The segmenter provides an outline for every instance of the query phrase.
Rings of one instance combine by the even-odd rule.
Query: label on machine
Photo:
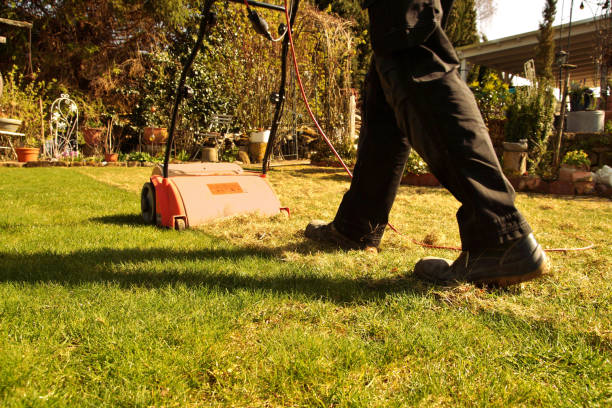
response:
[[[217,195],[234,194],[245,193],[239,183],[216,183],[214,184],[207,184],[210,191],[213,195]]]

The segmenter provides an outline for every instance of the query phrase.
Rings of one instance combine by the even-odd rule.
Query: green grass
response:
[[[390,220],[403,234],[387,233],[379,256],[352,251],[344,252],[305,241],[301,230],[311,218],[331,219],[347,185],[346,177],[336,170],[303,167],[274,170],[269,177],[284,204],[292,208],[292,218],[239,217],[181,233],[144,226],[139,219],[139,191],[150,171],[142,168],[0,169],[0,402],[0,406],[223,406],[280,407],[295,406],[388,407],[411,406],[610,406],[612,402],[612,249],[612,207],[609,200],[518,194],[517,205],[525,212],[544,247],[581,247],[594,242],[595,250],[552,254],[552,274],[538,281],[504,291],[486,291],[467,285],[448,288],[427,285],[412,278],[411,269],[420,257],[430,255],[456,257],[456,252],[427,249],[414,244],[412,238],[456,246],[459,240],[454,215],[458,205],[443,189],[402,187]]]

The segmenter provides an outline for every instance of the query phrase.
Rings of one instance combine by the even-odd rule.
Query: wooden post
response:
[[[39,104],[41,119],[41,141],[43,148],[43,153],[45,149],[45,144],[44,117],[43,105],[42,98],[39,98]]]
[[[553,163],[553,167],[557,168],[560,164],[560,154],[562,138],[564,133],[565,117],[566,113],[567,99],[569,86],[570,82],[570,78],[569,71],[576,68],[576,65],[567,64],[563,64],[562,67],[565,73],[564,82],[561,99],[560,116],[555,138],[554,150]]]
[[[607,88],[608,67],[605,63],[601,67],[600,83],[600,87],[601,93],[600,98],[602,102],[601,108],[605,111],[610,110],[610,104],[608,103],[609,99]]]
[[[351,145],[354,143],[356,130],[356,99],[354,94],[351,94],[349,102],[349,142]]]

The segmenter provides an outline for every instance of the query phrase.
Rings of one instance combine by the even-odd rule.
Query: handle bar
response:
[[[251,6],[256,7],[283,12],[286,10],[283,6],[266,3],[252,0],[246,0],[250,7]],[[244,0],[228,0],[232,2],[244,4]]]

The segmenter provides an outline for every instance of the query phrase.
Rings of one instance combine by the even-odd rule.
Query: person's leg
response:
[[[399,129],[395,121],[394,112],[387,103],[373,62],[367,76],[363,98],[362,125],[359,140],[357,159],[350,188],[343,198],[332,224],[317,220],[310,223],[305,232],[307,237],[322,241],[327,240],[348,248],[375,248],[379,245],[388,221],[388,216],[396,195],[410,149],[407,138]]]
[[[457,216],[464,253],[454,262],[438,258],[426,258],[419,261],[414,270],[416,276],[426,280],[438,282],[468,281],[480,284],[506,286],[537,278],[547,270],[547,257],[533,236],[530,227],[514,205],[514,191],[502,172],[474,97],[457,72],[458,62],[452,46],[441,28],[437,27],[433,34],[421,45],[389,52],[375,53],[375,62],[387,102],[394,110],[399,128],[409,137],[409,142],[427,163],[435,176],[462,204]]]
[[[486,128],[473,95],[457,72],[458,63],[451,45],[442,30],[438,28],[423,45],[391,53],[375,56],[376,66],[388,104],[393,107],[397,123],[404,134],[408,135],[410,144],[428,164],[432,172],[440,181],[462,204],[457,214],[463,248],[467,250],[482,248],[496,243],[500,244],[529,234],[531,229],[514,205],[514,190],[503,174],[493,148]]]
[[[436,177],[463,204],[457,215],[464,253],[455,263],[437,258],[421,260],[415,267],[415,274],[429,280],[445,281],[457,279],[489,284],[507,285],[531,279],[540,275],[546,268],[546,257],[531,233],[531,229],[514,205],[514,191],[504,176],[495,155],[486,129],[472,93],[458,75],[458,61],[452,46],[440,26],[441,10],[439,1],[402,0],[392,4],[377,2],[369,9],[375,63],[378,92],[382,89],[387,104],[375,104],[385,108],[385,121],[372,121],[376,126],[366,127],[357,170],[360,176],[345,196],[331,229],[337,224],[342,236],[354,233],[349,239],[378,244],[401,177],[406,158],[412,145],[428,164]],[[397,137],[386,140],[377,133],[387,125]],[[395,121],[389,117],[389,106],[393,110]],[[400,153],[391,155],[394,144]],[[370,199],[361,202],[362,196]],[[368,212],[373,208],[381,211]]]
[[[393,204],[403,173],[405,164],[410,151],[408,139],[399,129],[395,121],[393,110],[386,102],[376,70],[372,67],[368,76],[364,100],[363,119],[358,148],[358,155],[350,188],[343,198],[334,221],[335,226],[344,234],[369,246],[378,246],[388,221],[388,216]]]

